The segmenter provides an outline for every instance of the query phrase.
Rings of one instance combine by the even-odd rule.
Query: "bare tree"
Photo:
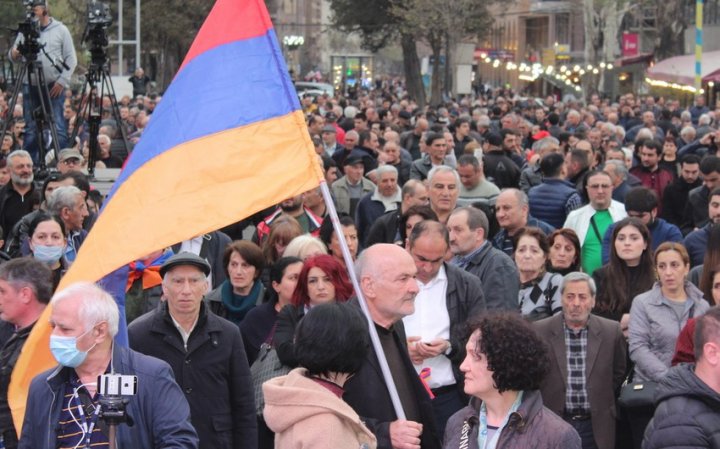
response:
[[[680,0],[662,0],[664,1],[651,2],[650,6],[656,8],[655,23],[657,33],[654,43],[654,52],[656,60],[661,60],[673,56],[684,54],[684,34],[688,26],[688,11],[686,10],[687,2]]]
[[[479,38],[488,31],[493,20],[487,9],[494,0],[450,0],[443,2],[435,0],[407,0],[396,4],[392,10],[393,14],[400,18],[402,26],[408,33],[412,33],[426,41],[432,50],[433,60],[432,69],[431,104],[439,104],[442,100],[443,90],[449,90],[449,85],[443,86],[441,79],[440,67],[441,57],[444,51],[446,69],[448,74],[453,65],[452,58],[452,52],[459,41],[467,37]],[[450,77],[446,76],[446,84]]]
[[[625,14],[637,5],[631,0],[582,0],[585,31],[585,58],[586,62],[596,67],[603,61],[613,61],[620,52],[619,43],[619,29]],[[583,78],[583,90],[587,96],[596,91],[598,85],[602,91],[605,85],[604,70],[597,75],[590,74]]]

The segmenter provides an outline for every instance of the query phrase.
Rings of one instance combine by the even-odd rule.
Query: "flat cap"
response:
[[[354,149],[350,153],[344,160],[342,165],[345,166],[351,165],[360,164],[364,163],[364,158],[367,154],[360,150]]]
[[[185,265],[195,266],[201,270],[206,276],[210,274],[211,268],[210,264],[204,259],[193,253],[187,252],[182,252],[172,256],[164,262],[160,269],[160,273],[163,278],[168,271],[175,267]]]

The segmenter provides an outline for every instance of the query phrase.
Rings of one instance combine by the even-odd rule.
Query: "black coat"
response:
[[[672,368],[662,381],[656,394],[657,409],[653,418],[646,429],[642,449],[655,449],[679,447],[688,448],[701,448],[720,449],[720,426],[718,417],[720,416],[720,393],[713,390],[694,374],[694,365],[684,364]]]
[[[371,345],[364,362],[359,371],[347,381],[344,387],[345,391],[343,398],[357,413],[377,438],[378,449],[391,449],[389,429],[390,423],[398,419],[395,413],[390,396],[385,383],[375,350]],[[421,440],[421,449],[438,449],[442,446],[436,432],[435,420],[430,399],[411,362],[407,352],[405,331],[401,320],[393,325],[393,336],[400,347],[403,362],[413,383],[412,387],[418,402],[419,409],[422,417],[421,422],[423,429]],[[350,302],[360,307],[355,298]]]
[[[683,215],[685,206],[688,200],[688,195],[691,190],[700,186],[702,182],[699,178],[692,184],[687,183],[683,178],[679,178],[665,188],[662,199],[663,204],[661,217],[667,221],[679,227],[683,227]]]
[[[135,320],[128,328],[130,348],[165,361],[172,367],[177,382],[190,405],[191,421],[200,439],[200,449],[238,449],[253,448],[257,446],[257,425],[251,376],[239,328],[230,322],[209,312],[203,302],[197,323],[189,338],[186,351],[181,336],[169,315],[167,303],[163,302],[161,307]]]
[[[463,395],[464,377],[459,368],[466,355],[465,347],[466,343],[465,336],[466,331],[465,324],[467,320],[487,311],[486,301],[484,297],[482,283],[478,277],[448,263],[444,263],[447,279],[446,302],[450,324],[450,337],[451,351],[447,356],[451,362],[457,385]]]
[[[304,316],[305,313],[304,306],[296,306],[289,303],[279,311],[277,319],[277,325],[273,339],[273,346],[276,350],[280,362],[289,367],[294,368],[299,366],[294,351],[294,338],[295,330],[299,322]]]
[[[401,212],[400,207],[396,210],[387,212],[374,222],[369,231],[366,244],[369,247],[377,243],[398,243],[398,235]]]

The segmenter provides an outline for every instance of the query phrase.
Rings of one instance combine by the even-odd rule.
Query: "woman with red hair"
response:
[[[309,309],[316,305],[332,302],[346,302],[354,293],[352,286],[344,267],[333,257],[329,255],[317,255],[306,260],[300,273],[297,285],[293,294],[290,305],[285,306],[279,313],[274,341],[278,357],[283,364],[292,367],[297,367],[297,362],[294,353],[293,337],[298,323]]]

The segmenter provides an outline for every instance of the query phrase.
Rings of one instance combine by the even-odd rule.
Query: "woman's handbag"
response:
[[[621,388],[618,403],[622,408],[654,407],[655,401],[655,395],[657,387],[657,383],[652,381],[640,381],[634,382],[633,377],[634,371],[632,371]]]
[[[263,343],[260,348],[257,359],[253,363],[250,369],[252,377],[253,387],[255,399],[256,412],[258,416],[262,416],[265,402],[262,387],[263,383],[271,379],[288,374],[292,368],[282,364],[278,357],[275,349],[269,343]]]

